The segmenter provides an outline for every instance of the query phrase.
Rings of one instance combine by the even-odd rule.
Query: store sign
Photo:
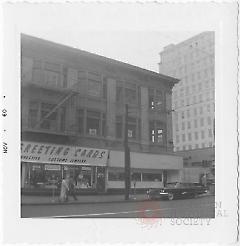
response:
[[[55,164],[78,165],[106,166],[108,157],[108,150],[102,149],[97,149],[87,148],[75,146],[57,145],[53,144],[46,144],[34,142],[27,142],[23,141],[21,144],[21,160],[25,162],[31,162],[44,163]]]

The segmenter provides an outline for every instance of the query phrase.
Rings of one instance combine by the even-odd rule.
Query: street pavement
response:
[[[193,199],[182,199],[169,201],[167,200],[150,201],[145,199],[131,200],[128,202],[120,202],[124,200],[124,195],[121,195],[122,200],[118,200],[120,195],[115,196],[116,201],[105,201],[101,200],[101,202],[85,203],[73,203],[57,205],[57,204],[30,204],[21,206],[21,217],[26,218],[33,217],[38,218],[42,217],[49,218],[214,218],[214,202],[215,196],[204,196]],[[111,195],[109,199],[113,197]]]

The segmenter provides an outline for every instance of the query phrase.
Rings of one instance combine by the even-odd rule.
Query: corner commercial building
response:
[[[136,188],[143,189],[154,187],[162,187],[165,182],[179,181],[180,170],[183,166],[182,158],[173,153],[172,136],[171,95],[173,86],[179,80],[121,62],[80,50],[22,34],[21,41],[21,98],[22,120],[21,137],[22,143],[21,186],[24,191],[43,189],[52,189],[68,172],[76,181],[77,189],[103,192],[124,189],[124,163],[123,140],[125,109],[125,104],[129,105],[128,130],[128,137],[131,154],[131,178],[136,181]]]

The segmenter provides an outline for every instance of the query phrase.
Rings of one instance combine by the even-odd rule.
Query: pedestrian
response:
[[[61,185],[61,189],[60,196],[59,198],[60,202],[66,202],[67,200],[67,194],[69,189],[68,182],[68,178],[63,178]]]
[[[75,201],[77,201],[78,200],[75,193],[75,182],[73,178],[70,178],[69,181],[69,189],[67,195],[67,199],[66,199],[68,202],[68,197],[69,195],[72,196]]]

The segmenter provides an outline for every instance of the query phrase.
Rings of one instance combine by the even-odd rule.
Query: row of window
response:
[[[174,129],[177,133],[180,130],[191,129],[206,126],[204,125],[212,126],[213,124],[213,120],[209,117],[208,116],[206,120],[206,118],[195,119],[192,121],[188,121],[186,122],[184,121],[180,123],[175,123],[174,125]],[[206,123],[204,122],[207,121]]]
[[[105,99],[107,98],[107,79],[100,74],[93,72],[87,71],[83,71],[65,67],[60,64],[23,57],[22,60],[22,79],[25,81],[27,74],[31,73],[33,81],[38,83],[47,85],[51,87],[70,87],[77,84],[82,84],[82,88],[86,91],[87,95],[93,97],[101,97]],[[137,84],[123,81],[117,81],[116,90],[116,103],[140,104],[141,96],[140,86],[137,86]],[[165,93],[160,89],[149,88],[149,109],[164,109],[165,105]],[[33,62],[32,66],[30,65],[31,61]]]
[[[199,96],[194,95],[191,97],[185,97],[187,98],[182,97],[179,101],[175,101],[173,105],[174,109],[178,109],[187,106],[191,106],[191,105],[203,103],[208,102],[214,100],[215,95],[213,90],[211,94],[208,90],[203,98],[203,94],[197,95]]]
[[[131,179],[132,181],[136,181],[140,182],[147,181],[153,181],[155,182],[160,181],[161,183],[162,179],[162,173],[146,173],[134,172],[133,174],[132,172]],[[108,173],[108,181],[124,181],[125,179],[125,174],[122,170],[122,172],[118,171],[111,171],[109,172]]]
[[[187,96],[194,93],[206,92],[211,88],[209,87],[214,85],[214,79],[210,80],[207,80],[203,82],[200,82],[196,84],[188,85],[184,86],[180,86],[180,83],[178,87],[174,87],[173,92],[173,97],[174,99],[181,98],[184,96]],[[210,83],[211,82],[213,83]]]
[[[180,146],[174,147],[174,151],[176,151],[189,150],[202,148],[213,147],[213,142],[209,141],[211,142],[205,143],[206,142],[202,143],[198,144],[198,143],[194,144],[190,145],[192,144]]]
[[[203,106],[191,108],[192,109],[188,109],[185,111],[174,111],[173,118],[174,121],[177,122],[180,120],[188,119],[188,118],[200,116],[204,114],[205,113],[210,114],[211,112],[211,105],[209,104],[207,104],[206,107],[205,111]],[[211,116],[207,116],[207,121],[209,125],[211,121]]]
[[[28,117],[29,125],[32,128],[36,127],[39,121],[45,117],[48,117],[42,121],[39,127],[43,129],[57,131],[65,131],[66,109],[63,107],[58,109],[51,113],[51,112],[57,106],[54,104],[42,103],[31,101],[29,105],[29,113]],[[85,134],[93,136],[101,136],[105,137],[106,135],[107,124],[106,123],[106,114],[102,112],[90,110],[78,109],[76,112],[76,124],[73,126],[74,130],[80,134]],[[149,138],[150,142],[159,144],[163,144],[166,140],[166,124],[160,121],[154,120],[149,122]],[[134,139],[138,140],[141,139],[141,120],[138,118],[128,117],[128,136],[130,139]],[[110,123],[115,124],[115,130],[116,128],[115,136],[120,139],[123,138],[124,124],[124,119],[123,115],[117,115],[115,121]]]
[[[194,132],[194,134],[191,132],[190,132],[187,134],[183,133],[185,134],[180,135],[176,135],[176,143],[179,143],[180,141],[180,137],[182,137],[181,138],[182,142],[195,140],[199,140],[201,136],[201,138],[202,140],[206,138],[212,138],[213,136],[213,131],[212,129],[208,129],[208,131],[206,132],[203,130],[199,132]],[[208,134],[205,134],[206,133]]]

